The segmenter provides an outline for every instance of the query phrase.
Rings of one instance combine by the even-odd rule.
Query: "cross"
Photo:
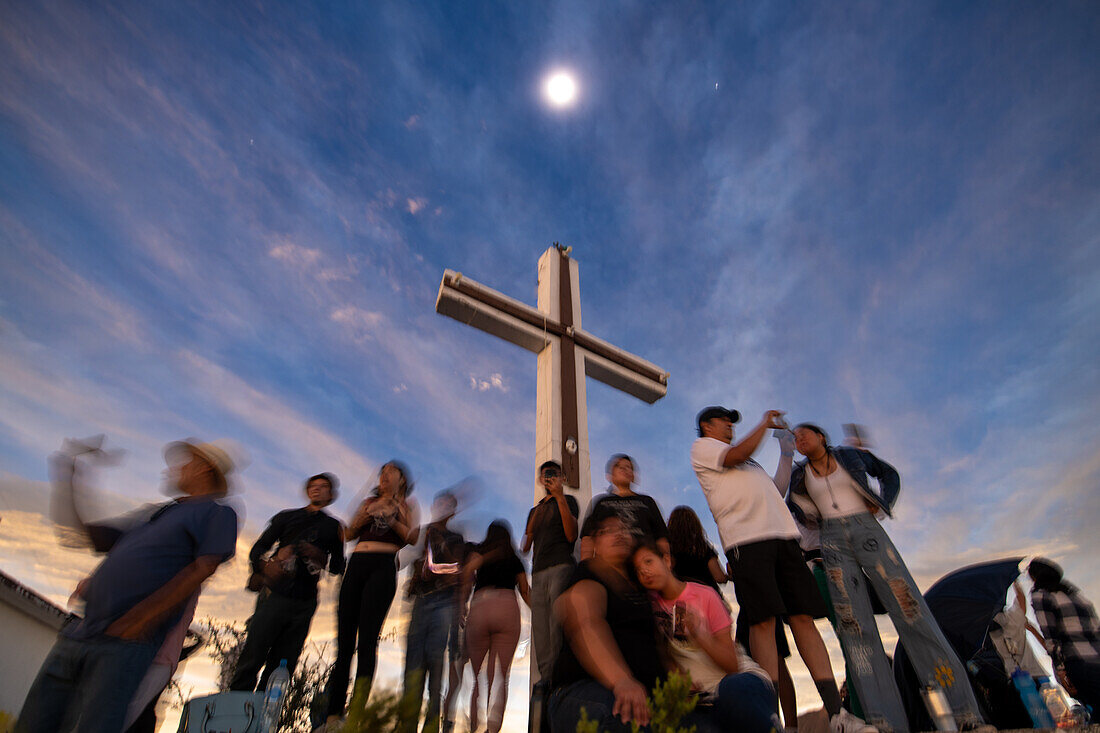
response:
[[[522,347],[537,354],[536,466],[550,459],[562,463],[565,485],[576,493],[582,512],[591,498],[591,468],[588,446],[585,375],[652,404],[667,393],[668,372],[581,329],[578,265],[569,255],[570,249],[555,243],[542,254],[538,263],[538,309],[471,280],[454,271],[445,269],[436,302],[436,311]],[[535,487],[535,501],[541,499],[541,488]]]

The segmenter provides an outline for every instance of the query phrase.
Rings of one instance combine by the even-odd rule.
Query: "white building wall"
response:
[[[32,616],[22,609],[15,607],[0,598],[0,709],[14,716],[18,714],[28,691],[41,665],[56,639],[58,631],[57,627]]]

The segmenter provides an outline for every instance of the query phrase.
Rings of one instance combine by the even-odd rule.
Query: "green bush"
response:
[[[655,733],[695,733],[696,728],[693,724],[690,728],[680,727],[681,720],[695,709],[698,700],[691,692],[692,683],[689,673],[671,672],[664,682],[659,681],[647,699],[650,711],[650,729]],[[582,708],[581,717],[577,724],[576,733],[599,733],[599,723],[588,719],[587,712]],[[632,723],[632,730],[636,733],[641,729],[636,723]]]

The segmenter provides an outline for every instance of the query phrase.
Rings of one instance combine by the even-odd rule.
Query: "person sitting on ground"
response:
[[[701,694],[703,709],[710,708],[711,723],[721,729],[764,733],[782,727],[775,713],[775,692],[768,676],[732,638],[729,612],[714,589],[694,582],[685,582],[674,575],[670,558],[662,554],[653,541],[642,541],[634,550],[632,561],[639,583],[648,590],[659,628],[667,643],[673,662],[691,677],[693,690]]]
[[[1033,582],[1031,599],[1044,641],[1044,645],[1058,668],[1064,667],[1064,678],[1069,683],[1066,687],[1076,699],[1096,710],[1100,710],[1100,624],[1093,604],[1081,595],[1076,587],[1064,580],[1062,568],[1049,559],[1035,558],[1029,565],[1028,572]]]

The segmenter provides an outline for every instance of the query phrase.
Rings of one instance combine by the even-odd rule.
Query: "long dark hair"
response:
[[[674,508],[668,517],[668,538],[670,550],[673,554],[684,554],[695,557],[706,557],[712,550],[697,514],[688,506],[682,505]]]
[[[477,546],[476,552],[484,558],[486,562],[497,562],[514,558],[518,561],[518,557],[513,543],[510,525],[505,519],[498,519],[491,522],[487,530],[485,540]]]
[[[391,466],[397,470],[400,476],[397,495],[399,499],[404,499],[411,494],[414,488],[414,484],[411,473],[406,465],[402,462],[395,459],[391,459],[381,466],[379,470],[379,475],[387,466]],[[371,497],[375,497],[380,496],[380,485],[376,484],[370,494]]]

